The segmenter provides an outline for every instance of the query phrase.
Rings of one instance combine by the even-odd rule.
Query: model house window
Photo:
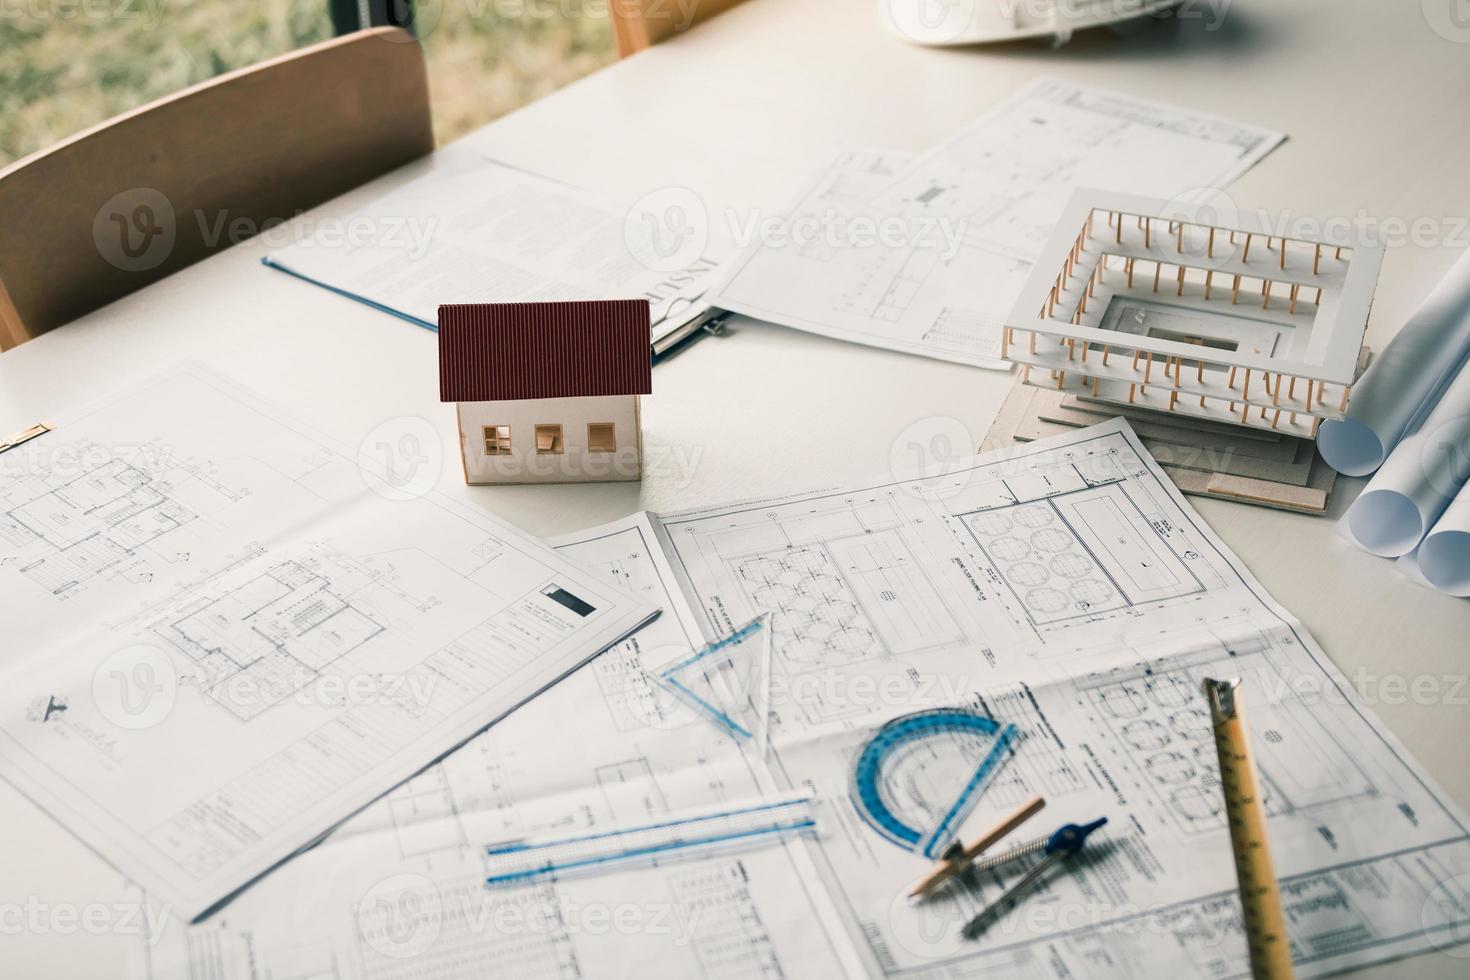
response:
[[[594,453],[610,453],[616,451],[615,424],[609,422],[587,423],[587,443],[588,451]]]
[[[509,426],[501,426],[491,425],[483,427],[484,453],[491,456],[498,455],[509,455],[511,451],[511,430]]]
[[[535,428],[536,450],[538,454],[561,454],[563,450],[563,439],[562,426],[558,424],[537,424]]]

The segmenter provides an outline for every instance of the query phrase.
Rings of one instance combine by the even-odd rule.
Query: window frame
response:
[[[588,453],[608,454],[615,453],[618,447],[615,422],[608,421],[604,422],[586,422],[587,434],[587,449]],[[600,448],[594,443],[593,429],[606,427],[609,438],[610,444],[607,448]]]
[[[564,426],[560,423],[535,423],[534,428],[534,446],[536,455],[562,455],[565,451],[565,439]],[[545,450],[541,449],[541,441],[540,437],[543,429],[554,429],[553,448]]]
[[[488,457],[508,456],[513,454],[512,437],[512,427],[508,425],[482,425],[482,446],[483,454]],[[504,435],[500,434],[503,429]]]

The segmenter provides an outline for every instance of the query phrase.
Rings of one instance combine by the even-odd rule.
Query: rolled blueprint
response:
[[[1399,442],[1346,514],[1350,535],[1369,552],[1386,557],[1398,557],[1413,551],[1470,479],[1470,369],[1461,369],[1451,380],[1416,431]]]
[[[1435,588],[1447,594],[1463,597],[1470,596],[1470,488],[1462,490],[1435,524],[1420,546],[1417,556],[1420,575]]]
[[[1323,459],[1338,472],[1354,476],[1366,476],[1383,464],[1396,445],[1425,418],[1470,352],[1470,251],[1465,252],[1354,386],[1346,418],[1321,423],[1317,444]]]

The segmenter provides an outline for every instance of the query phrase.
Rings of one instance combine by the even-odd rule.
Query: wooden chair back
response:
[[[615,39],[620,57],[626,57],[660,42],[737,4],[741,0],[609,0]]]
[[[0,351],[136,290],[227,246],[426,154],[434,149],[425,65],[418,42],[403,30],[384,26],[345,35],[216,78],[114,118],[0,170]]]

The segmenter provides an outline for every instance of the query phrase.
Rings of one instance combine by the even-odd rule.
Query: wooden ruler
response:
[[[1240,698],[1240,678],[1225,681],[1204,679],[1203,686],[1210,708],[1222,786],[1239,887],[1252,973],[1255,980],[1278,980],[1294,976],[1289,941],[1282,912],[1279,889],[1270,854],[1266,816]]]

